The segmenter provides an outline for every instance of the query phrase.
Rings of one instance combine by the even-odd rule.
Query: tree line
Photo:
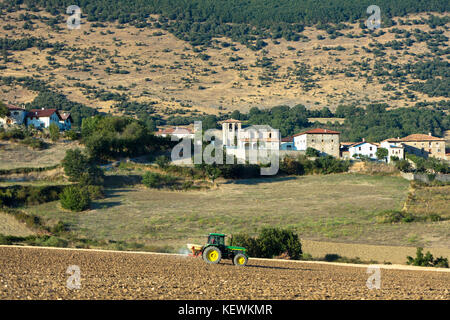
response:
[[[201,45],[208,44],[213,37],[221,37],[226,36],[246,44],[257,51],[266,45],[262,39],[269,38],[277,39],[282,37],[288,40],[300,40],[300,34],[306,25],[348,22],[361,22],[361,26],[364,27],[363,21],[368,18],[366,11],[367,7],[373,4],[371,0],[323,0],[319,1],[311,0],[287,0],[283,1],[267,0],[262,1],[232,0],[227,1],[211,0],[142,0],[138,1],[116,0],[85,0],[81,1],[65,0],[13,0],[1,4],[0,10],[10,12],[17,10],[21,4],[25,4],[31,11],[38,11],[42,8],[56,16],[65,14],[66,8],[70,5],[76,4],[80,6],[88,21],[99,22],[111,22],[116,21],[120,24],[130,23],[140,28],[151,26],[165,29],[181,39],[189,41],[195,45]],[[378,0],[377,4],[382,10],[383,19],[426,11],[447,12],[450,8],[449,2],[444,0],[430,0],[426,1],[412,0],[393,1],[389,0]],[[161,17],[153,23],[148,21],[151,14],[157,14]]]

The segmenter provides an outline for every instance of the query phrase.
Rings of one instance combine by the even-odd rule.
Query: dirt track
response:
[[[381,289],[368,290],[366,283],[369,276],[366,272],[367,268],[322,264],[254,260],[250,259],[247,267],[239,268],[232,265],[226,259],[220,265],[207,265],[201,259],[171,255],[112,252],[97,252],[32,248],[0,247],[0,299],[446,299],[450,299],[450,272],[399,270],[381,270]],[[69,276],[66,272],[68,265],[79,265],[81,272],[81,290],[70,290],[66,288],[66,282]]]

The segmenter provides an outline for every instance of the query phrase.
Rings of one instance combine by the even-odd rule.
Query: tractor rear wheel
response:
[[[247,256],[241,253],[239,253],[234,256],[233,261],[234,265],[239,266],[245,266],[247,264],[248,260]]]
[[[203,260],[210,264],[215,264],[219,263],[222,257],[222,254],[220,249],[214,246],[209,246],[211,247],[207,247],[203,252]]]

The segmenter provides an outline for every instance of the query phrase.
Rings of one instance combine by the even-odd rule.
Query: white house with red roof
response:
[[[47,109],[41,108],[43,109],[33,109],[28,112],[26,119],[26,125],[28,126],[32,125],[36,128],[48,128],[53,122],[61,129],[60,121],[64,121],[61,116],[57,109]]]
[[[379,147],[379,143],[374,143],[366,142],[363,138],[363,141],[361,142],[356,143],[348,147],[349,152],[349,156],[352,158],[358,158],[361,156],[367,157],[373,160],[377,159],[376,153]]]
[[[8,108],[8,114],[5,118],[0,118],[0,126],[21,125],[25,123],[27,112],[24,108],[22,108],[12,105],[9,104],[5,106]]]

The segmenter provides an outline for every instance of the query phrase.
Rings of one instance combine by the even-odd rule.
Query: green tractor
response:
[[[204,246],[192,244],[187,244],[187,246],[192,252],[192,256],[196,257],[201,255],[204,261],[210,264],[217,264],[223,259],[231,259],[234,265],[239,266],[245,266],[248,261],[248,257],[246,253],[246,249],[242,247],[234,246],[230,245],[230,246],[225,245],[225,234],[215,233],[210,233],[208,236],[208,241]]]

